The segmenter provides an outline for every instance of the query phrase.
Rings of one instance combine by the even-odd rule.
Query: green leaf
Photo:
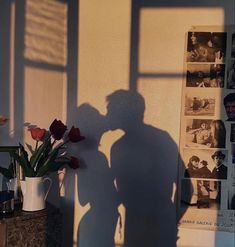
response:
[[[58,146],[58,147],[54,149],[46,160],[44,164],[42,165],[38,171],[36,176],[39,177],[45,175],[50,169],[51,163],[54,163],[56,158],[57,158],[60,148],[60,146]]]
[[[40,170],[42,166],[44,166],[49,157],[51,157],[52,154],[53,156],[53,150],[52,152],[53,143],[48,150],[45,151],[43,155],[38,161],[37,165],[35,169],[36,174],[37,174],[39,170]],[[61,144],[57,145],[54,149],[54,150],[58,150],[57,154],[54,160],[58,158],[59,154],[59,150],[63,149],[64,147],[62,142]]]
[[[34,177],[35,175],[34,171],[31,167],[28,160],[26,159],[25,155],[22,154],[20,155],[16,153],[12,153],[12,157],[17,161],[22,168],[25,174],[25,176],[30,177]]]
[[[0,167],[0,173],[2,173],[2,175],[8,179],[10,179],[14,178],[14,174],[8,169],[6,168]]]
[[[46,153],[51,150],[52,146],[50,136],[37,148],[39,149],[36,149],[30,159],[30,164],[32,168],[35,168],[36,165],[39,165],[38,162],[42,156]]]
[[[68,164],[68,161],[55,161],[53,162],[48,162],[46,168],[44,165],[40,170],[37,175],[37,177],[40,177],[46,175],[48,173],[57,171],[62,167],[67,164]]]
[[[21,158],[25,161],[23,162],[28,165],[29,167],[30,165],[30,163],[28,159],[28,154],[25,150],[22,144],[19,143],[20,150],[20,154]]]

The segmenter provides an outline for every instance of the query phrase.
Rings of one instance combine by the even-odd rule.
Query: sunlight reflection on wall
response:
[[[54,0],[45,0],[41,1],[33,0],[26,0],[26,13],[25,20],[26,24],[25,29],[25,50],[24,54],[25,58],[34,61],[57,65],[66,65],[66,41],[65,37],[67,36],[66,22],[67,18],[67,4]]]
[[[138,91],[144,96],[146,103],[145,122],[156,126],[169,132],[177,144],[179,140],[179,127],[180,122],[181,86],[183,82],[184,62],[184,50],[186,42],[186,34],[191,27],[196,25],[200,26],[209,25],[223,25],[224,21],[224,13],[222,8],[210,8],[210,14],[208,17],[208,8],[149,8],[145,7],[140,10],[140,24],[139,31],[140,33],[138,66],[140,74],[138,82]]]

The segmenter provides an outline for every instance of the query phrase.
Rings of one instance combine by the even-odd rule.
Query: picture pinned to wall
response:
[[[233,123],[231,124],[230,137],[230,142],[234,142],[235,145],[235,123]],[[233,150],[232,147],[231,150]]]
[[[207,62],[224,63],[226,56],[226,40],[227,36],[226,32],[190,32],[188,33],[187,54],[187,62]]]
[[[186,179],[182,179],[181,184],[181,202],[180,206],[183,208],[184,207],[198,209],[203,209],[216,210],[220,209],[221,199],[221,181],[216,181],[203,179],[197,180],[199,179],[192,180],[192,182],[190,185],[189,180]]]
[[[231,143],[231,154],[232,160],[232,164],[235,164],[235,143]]]
[[[227,179],[228,161],[228,152],[227,150],[223,150],[201,149],[184,149],[183,154],[183,158],[185,166],[183,171],[182,172],[182,177],[187,178],[196,178],[217,179]]]
[[[231,52],[231,57],[234,58],[235,58],[235,30],[232,35],[232,39]]]
[[[187,32],[185,54],[185,76],[183,86],[182,100],[181,123],[180,151],[183,165],[180,165],[179,174],[179,213],[180,217],[179,226],[208,230],[234,232],[235,230],[235,204],[235,110],[235,66],[235,28],[234,27],[194,27]]]
[[[223,104],[226,114],[226,119],[227,117],[226,121],[235,121],[235,92],[231,92],[230,94],[230,92],[224,96],[223,100]]]
[[[227,89],[235,89],[235,60],[229,60],[227,67]]]
[[[203,90],[199,90],[201,91],[187,91],[185,95],[185,116],[214,116],[215,114],[215,102],[216,104],[215,94],[206,92]]]
[[[223,121],[222,120],[214,119],[187,119],[186,121],[185,138],[185,147],[202,148],[225,148],[226,146],[226,129]]]
[[[228,203],[227,201],[228,209],[231,210],[235,210],[235,166],[233,166],[232,169],[232,175],[231,186],[228,187]]]
[[[0,146],[0,191],[5,190],[14,190],[16,199],[18,196],[19,189],[20,171],[19,166],[17,162],[14,158],[12,154],[15,153],[19,153],[19,146]]]
[[[235,210],[235,192],[234,192],[230,191],[229,190],[228,203],[228,209],[231,210]],[[235,187],[234,186],[234,191],[235,191]]]
[[[201,64],[187,64],[186,86],[187,87],[193,87],[212,88],[222,88],[224,87],[225,73],[225,65],[223,64],[205,64],[199,63]]]

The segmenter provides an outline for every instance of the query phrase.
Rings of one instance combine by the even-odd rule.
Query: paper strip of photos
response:
[[[181,161],[179,171],[179,226],[182,227],[231,232],[235,232],[235,27],[217,28],[212,27],[198,28],[194,28],[187,33],[185,52],[185,76],[183,88],[182,101],[181,132],[180,145]]]

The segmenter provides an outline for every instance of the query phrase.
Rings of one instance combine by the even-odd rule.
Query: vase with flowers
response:
[[[23,211],[37,211],[45,208],[45,201],[51,185],[51,178],[45,177],[45,176],[62,168],[67,165],[72,169],[76,169],[80,166],[77,158],[73,156],[68,157],[66,153],[67,144],[82,141],[85,137],[80,134],[80,129],[73,126],[67,133],[67,126],[59,120],[55,119],[51,124],[48,130],[38,127],[29,129],[31,136],[36,142],[35,148],[31,148],[28,152],[20,142],[19,146],[20,152],[12,154],[14,158],[18,162],[22,169],[25,180],[21,180],[21,187],[23,195]],[[50,185],[47,192],[44,191],[43,182],[47,180],[50,182]]]

